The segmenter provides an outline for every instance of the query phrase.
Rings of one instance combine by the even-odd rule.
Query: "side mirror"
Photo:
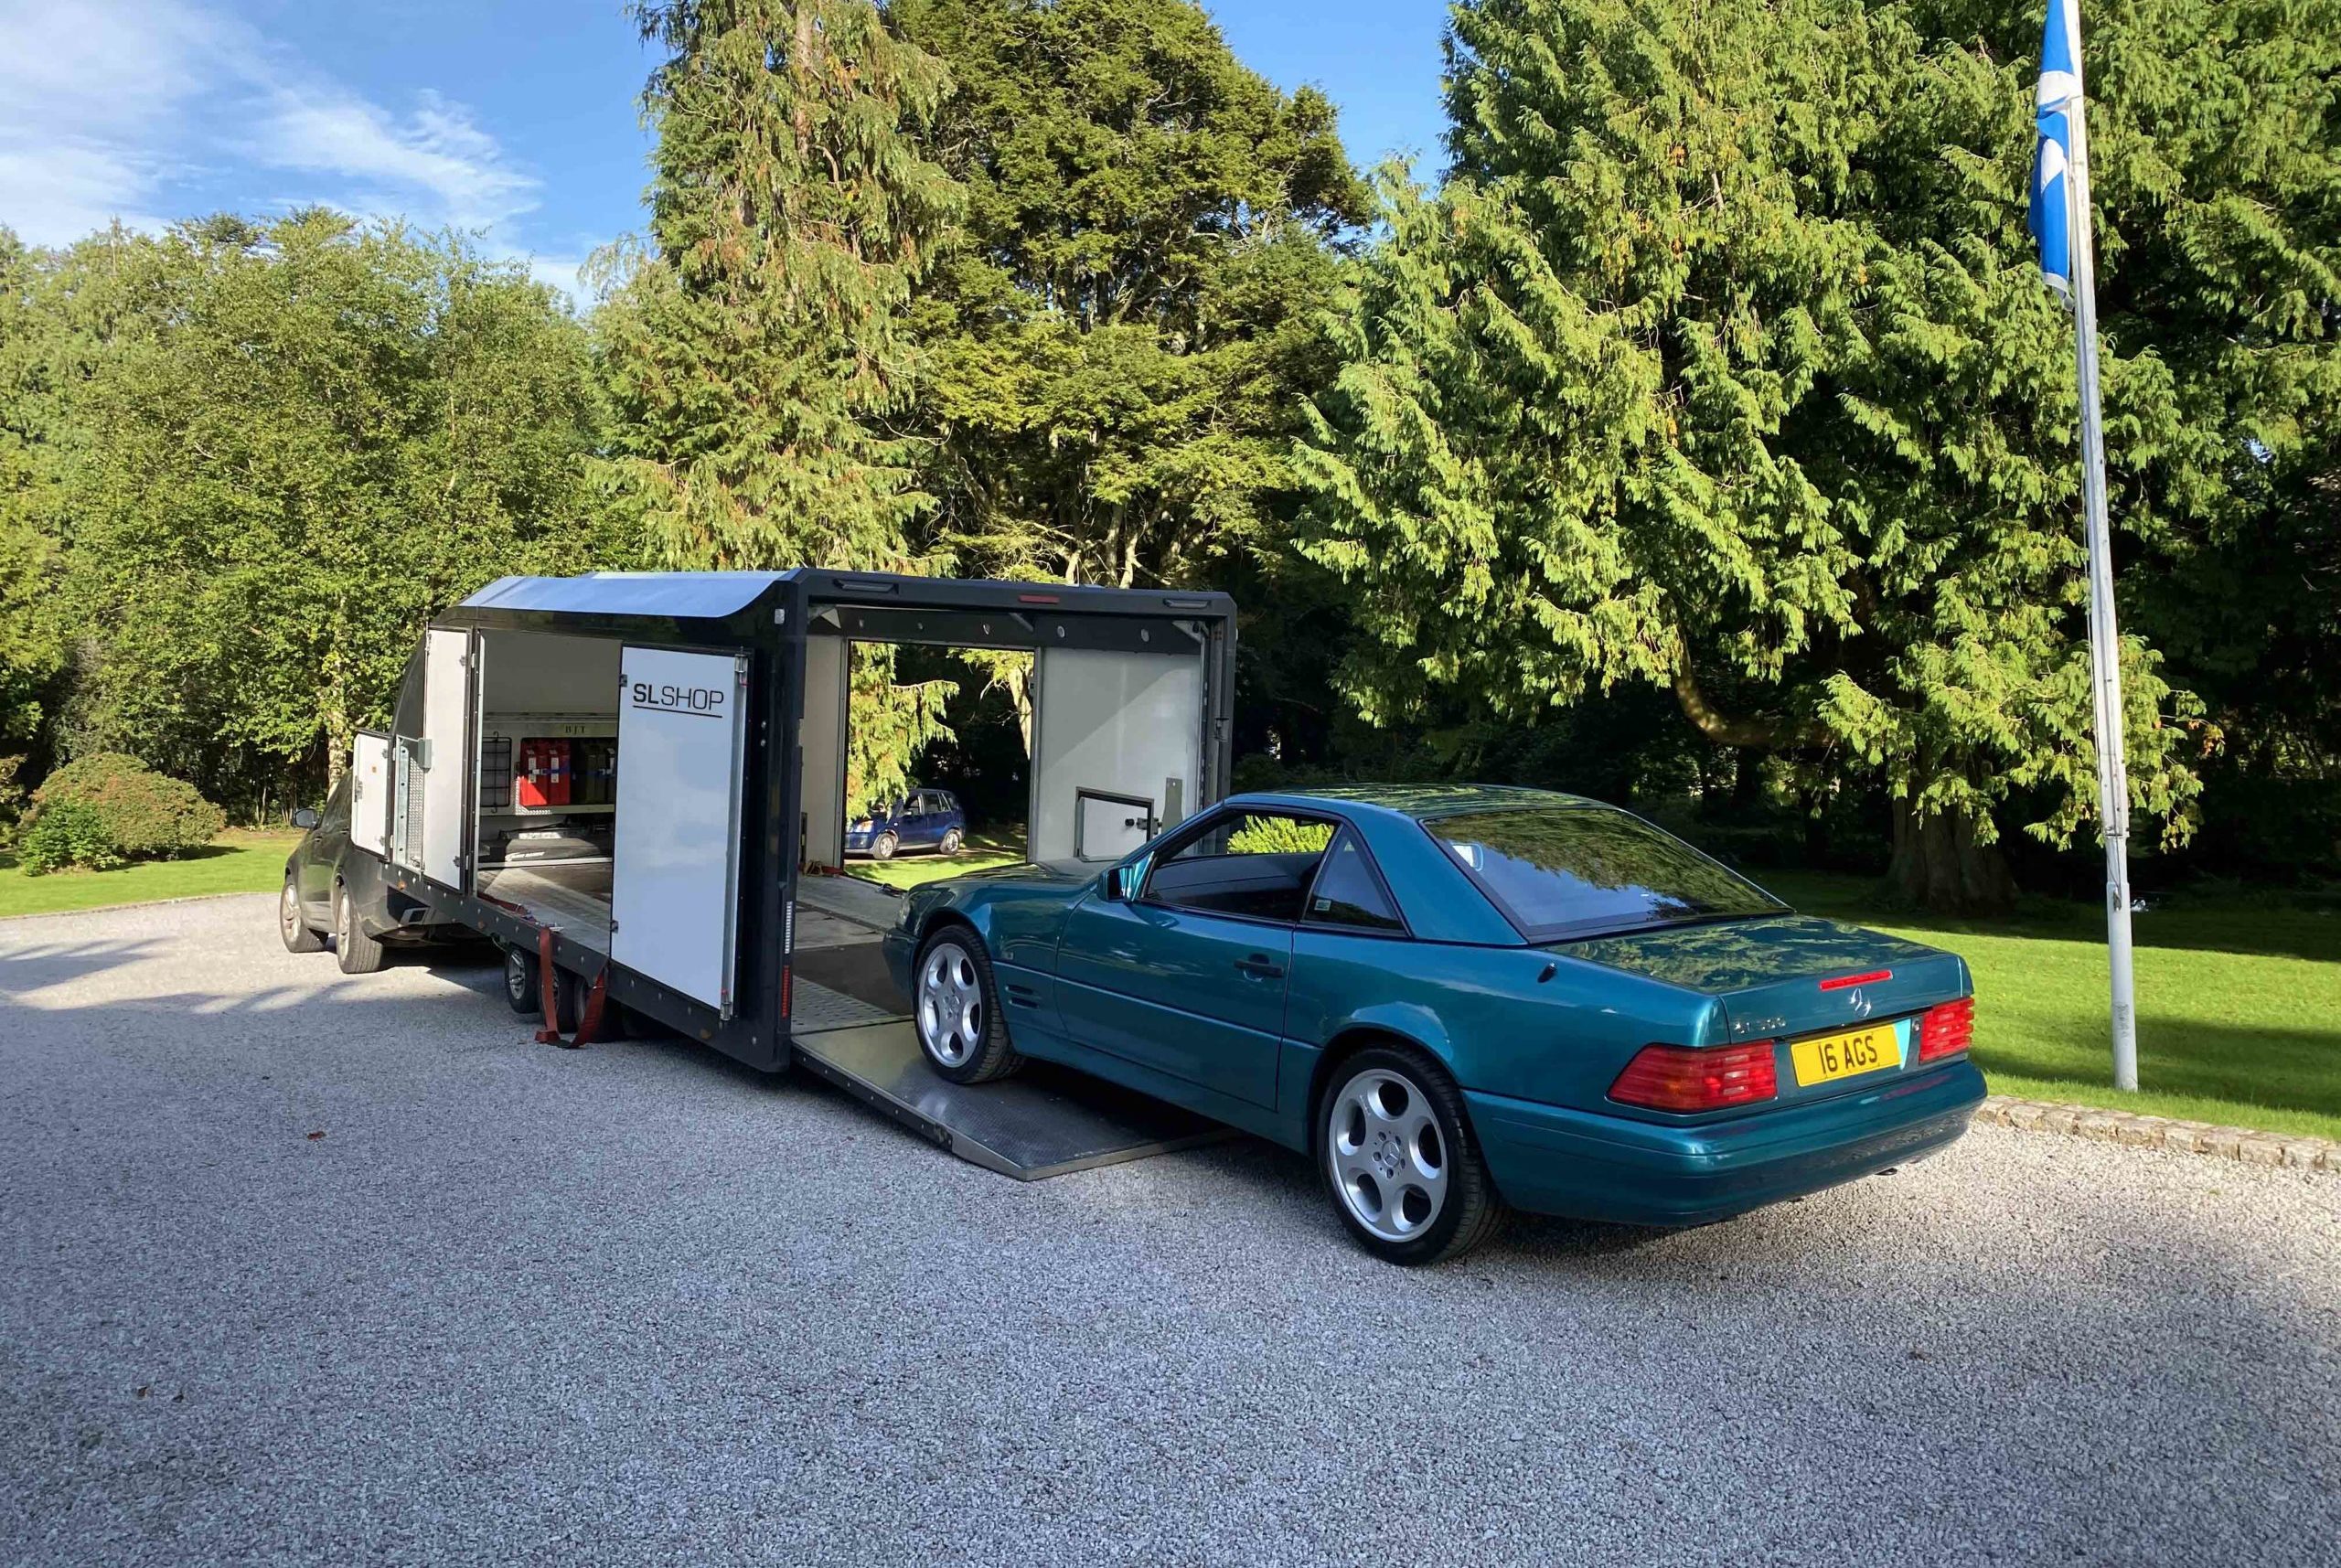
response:
[[[294,827],[305,831],[314,830],[319,824],[321,817],[316,810],[309,808],[298,808],[292,814],[291,823]]]
[[[1129,901],[1137,897],[1142,886],[1146,868],[1144,861],[1117,865],[1108,869],[1103,879],[1101,890],[1104,897],[1114,901]]]

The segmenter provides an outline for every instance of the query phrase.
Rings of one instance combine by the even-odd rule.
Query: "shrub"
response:
[[[62,800],[44,808],[21,835],[17,860],[27,875],[39,876],[71,866],[104,870],[126,863],[109,829],[102,811],[91,804],[76,800]]]
[[[94,811],[116,855],[122,859],[169,859],[208,843],[225,827],[224,812],[203,798],[193,786],[152,771],[133,756],[107,752],[75,760],[52,773],[34,795],[33,828],[55,810],[69,804],[87,806]]]

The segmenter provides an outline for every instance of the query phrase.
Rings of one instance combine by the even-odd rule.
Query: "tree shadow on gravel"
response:
[[[153,939],[135,938],[77,943],[49,943],[20,947],[0,947],[0,996],[18,996],[95,976],[160,954],[162,944]]]

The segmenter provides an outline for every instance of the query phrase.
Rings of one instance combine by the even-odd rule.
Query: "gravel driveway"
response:
[[[956,1161],[803,1079],[767,1080],[678,1040],[564,1051],[533,1045],[476,958],[354,977],[279,948],[266,896],[0,923],[0,1563],[375,1562],[1256,1563],[2042,1561],[2329,1563],[2341,1535],[2341,1179],[1985,1128],[1940,1160],[1712,1229],[1672,1234],[1524,1221],[1493,1250],[1431,1273],[1379,1266],[1345,1242],[1300,1158],[1250,1142],[1022,1186]]]

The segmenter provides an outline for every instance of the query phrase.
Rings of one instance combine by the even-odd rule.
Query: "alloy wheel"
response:
[[[1404,1074],[1375,1067],[1351,1077],[1329,1101],[1325,1149],[1342,1200],[1352,1218],[1372,1235],[1387,1242],[1406,1242],[1423,1234],[1438,1219],[1446,1203],[1449,1175],[1445,1136],[1427,1095]]]
[[[283,888],[280,908],[280,923],[287,942],[298,936],[303,918],[297,891],[294,881],[288,877]]]
[[[919,971],[916,999],[916,1021],[922,1045],[935,1061],[947,1067],[962,1067],[982,1049],[986,1022],[982,981],[970,953],[957,941],[946,940],[931,947]]]

